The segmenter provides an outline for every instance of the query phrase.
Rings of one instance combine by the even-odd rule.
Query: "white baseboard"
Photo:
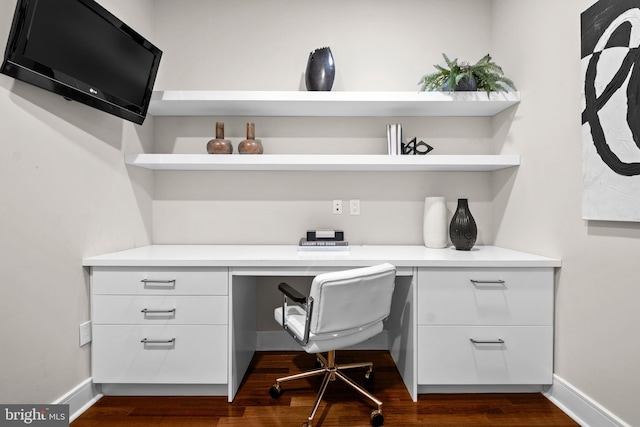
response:
[[[101,386],[104,396],[227,396],[229,391],[227,384],[102,384]]]
[[[547,398],[575,421],[583,427],[632,427],[598,403],[559,376],[554,375],[553,385],[548,388],[544,393]]]
[[[98,401],[103,396],[96,385],[93,385],[92,378],[89,378],[68,392],[63,396],[56,400],[53,404],[69,404],[70,423],[78,417],[90,407]]]
[[[539,385],[418,385],[417,390],[419,394],[451,394],[470,393],[474,394],[479,393],[538,393],[542,392],[543,386]]]
[[[286,331],[257,331],[257,351],[302,351],[301,347],[295,341]],[[348,348],[351,350],[388,350],[388,338],[387,331],[383,330],[381,333],[362,343]]]

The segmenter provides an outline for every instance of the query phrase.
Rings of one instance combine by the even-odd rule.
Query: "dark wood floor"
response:
[[[205,426],[209,427],[222,426],[247,427],[300,426],[307,418],[320,382],[320,377],[284,383],[282,396],[276,401],[268,395],[268,388],[274,384],[275,378],[314,368],[315,356],[299,352],[258,352],[255,356],[248,374],[233,403],[228,403],[225,397],[104,397],[72,423],[71,427],[173,426],[188,427]],[[473,427],[492,426],[552,426],[561,427],[578,425],[543,396],[537,393],[521,394],[488,394],[420,395],[417,404],[412,401],[388,352],[378,351],[344,351],[337,354],[338,364],[365,360],[374,361],[375,383],[369,390],[382,401],[386,426],[439,426]],[[330,384],[322,404],[317,412],[314,426],[370,426],[369,415],[373,407],[340,380]],[[363,370],[353,370],[349,375],[359,383],[363,382]]]

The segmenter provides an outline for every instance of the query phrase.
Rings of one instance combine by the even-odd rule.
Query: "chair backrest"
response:
[[[315,277],[312,284],[309,296],[313,298],[313,308],[310,325],[310,332],[316,335],[339,332],[358,328],[384,320],[390,314],[391,300],[395,284],[396,269],[393,265],[387,263],[374,266],[321,274]]]

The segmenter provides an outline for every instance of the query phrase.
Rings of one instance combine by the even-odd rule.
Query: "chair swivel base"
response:
[[[378,407],[370,413],[370,420],[373,426],[382,426],[384,423],[384,417],[382,414],[382,402],[341,372],[343,370],[364,367],[368,368],[365,374],[365,383],[372,383],[374,378],[373,365],[371,362],[356,363],[341,365],[336,365],[335,360],[335,351],[329,351],[326,359],[322,354],[317,354],[317,360],[321,366],[317,369],[276,379],[276,384],[270,387],[269,392],[272,398],[277,399],[282,393],[281,383],[283,382],[316,376],[325,374],[315,402],[307,421],[303,426],[312,427],[313,419],[321,401],[325,391],[330,381],[335,381],[336,378],[340,379],[362,395],[372,401]]]

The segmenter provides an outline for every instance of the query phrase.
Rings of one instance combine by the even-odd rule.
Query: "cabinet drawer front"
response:
[[[94,324],[217,324],[226,325],[228,321],[228,296],[180,296],[166,295],[162,296],[156,295],[143,296],[127,295],[94,295],[92,305],[92,320]]]
[[[227,384],[227,327],[218,325],[176,326],[137,326],[93,325],[92,358],[92,376],[95,383],[140,383],[157,384],[161,383],[184,384]],[[148,343],[142,343],[146,339]]]
[[[158,295],[166,294],[179,295],[228,295],[228,274],[226,269],[168,268],[113,268],[93,267],[91,285],[93,294],[125,294]]]
[[[418,275],[418,325],[553,325],[553,268],[535,268],[502,269],[420,269]]]
[[[502,385],[523,384],[552,384],[553,328],[549,326],[460,327],[449,326],[418,326],[418,384],[423,385],[466,385],[497,384]]]

